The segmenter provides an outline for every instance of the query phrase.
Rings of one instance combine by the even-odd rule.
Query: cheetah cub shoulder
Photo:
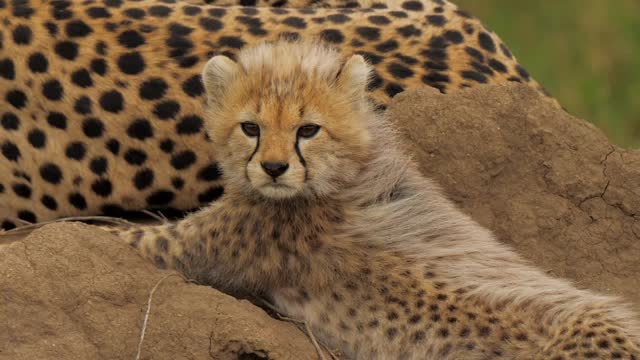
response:
[[[175,268],[191,278],[229,292],[267,295],[281,312],[307,321],[320,341],[354,359],[636,359],[639,355],[640,332],[629,309],[617,299],[573,287],[566,281],[550,277],[535,268],[454,206],[400,149],[392,128],[367,102],[366,90],[370,68],[360,55],[343,60],[337,52],[317,42],[279,42],[263,44],[243,50],[235,61],[221,55],[210,59],[202,75],[208,98],[208,131],[228,184],[222,199],[176,223],[119,230],[118,234],[159,266]]]

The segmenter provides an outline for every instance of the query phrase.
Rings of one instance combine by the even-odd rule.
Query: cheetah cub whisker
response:
[[[159,266],[177,269],[188,277],[231,293],[267,296],[282,314],[307,321],[320,341],[354,359],[634,359],[640,355],[640,330],[630,309],[617,299],[573,287],[569,282],[551,277],[538,270],[455,207],[430,180],[420,174],[415,163],[400,149],[397,137],[382,115],[373,112],[366,95],[369,67],[360,55],[342,59],[337,52],[316,41],[294,42],[280,41],[243,49],[236,62],[224,56],[214,56],[205,66],[202,77],[208,97],[208,132],[220,159],[227,185],[223,198],[175,223],[119,230],[118,234]]]

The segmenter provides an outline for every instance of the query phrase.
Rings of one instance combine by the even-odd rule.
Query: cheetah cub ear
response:
[[[347,96],[357,105],[359,106],[363,105],[366,100],[367,90],[367,86],[371,70],[370,66],[366,62],[364,58],[360,55],[353,55],[345,64],[340,72],[337,80],[337,84],[339,88],[346,92]]]
[[[240,73],[241,69],[239,65],[228,57],[222,55],[218,55],[213,57],[205,64],[202,75],[202,79],[206,92],[209,106],[220,106],[224,94],[228,87],[238,74]]]

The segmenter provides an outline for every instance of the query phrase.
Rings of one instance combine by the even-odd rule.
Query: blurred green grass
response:
[[[604,131],[614,143],[627,147],[640,148],[640,52],[640,0],[576,0],[542,1],[486,0],[453,0],[456,4],[480,18],[484,24],[499,35],[516,56],[521,64],[571,113],[593,123]]]

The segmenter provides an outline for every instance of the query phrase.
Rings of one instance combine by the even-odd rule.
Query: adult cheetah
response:
[[[216,6],[194,1],[155,0],[25,0],[0,3],[0,229],[10,229],[27,222],[32,223],[66,216],[100,214],[122,216],[126,211],[155,208],[187,210],[218,200],[224,191],[218,157],[204,131],[203,109],[204,89],[198,74],[207,58],[220,53],[233,58],[241,48],[265,40],[317,36],[336,46],[344,55],[361,54],[373,65],[373,78],[367,90],[380,107],[406,88],[428,85],[445,92],[479,84],[517,81],[541,88],[518,63],[500,39],[477,20],[447,1],[436,0],[340,1],[240,1],[241,7],[234,1],[218,1]]]
[[[640,329],[629,309],[615,299],[576,288],[537,269],[494,238],[492,234],[455,208],[399,148],[393,131],[366,101],[368,67],[362,57],[355,54],[345,62],[338,53],[311,42],[279,42],[242,50],[237,63],[224,56],[216,56],[206,65],[203,75],[209,110],[204,122],[228,181],[225,197],[175,223],[111,230],[161,267],[171,267],[198,281],[235,293],[257,294],[269,297],[280,312],[306,321],[321,341],[354,359],[554,359],[636,359],[640,354]]]

